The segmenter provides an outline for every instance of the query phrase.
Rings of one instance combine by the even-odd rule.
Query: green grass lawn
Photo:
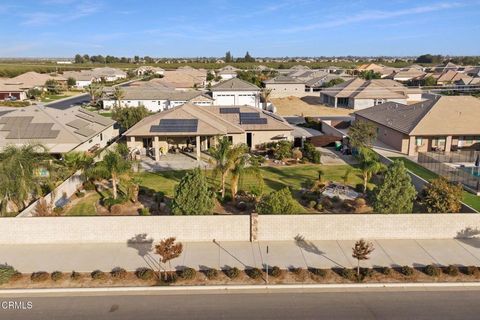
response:
[[[309,180],[316,180],[320,169],[324,171],[323,181],[333,181],[342,182],[344,174],[348,168],[353,168],[347,183],[353,186],[358,183],[362,183],[359,170],[346,165],[331,166],[313,165],[299,165],[297,166],[269,167],[263,167],[260,169],[264,180],[266,193],[288,186],[296,190],[301,189],[303,184]],[[166,171],[162,172],[144,172],[136,174],[136,178],[138,178],[141,186],[155,190],[164,192],[166,196],[171,197],[174,195],[174,189],[184,175],[186,171]],[[246,174],[240,183],[240,189],[248,189],[249,187],[258,183],[256,174]],[[214,179],[212,171],[208,170],[207,175],[211,183],[219,184],[219,177]],[[229,188],[229,179],[227,179],[227,189]]]
[[[72,208],[65,213],[66,216],[92,216],[96,215],[95,203],[101,198],[100,194],[96,193],[93,193],[80,199]]]
[[[402,157],[392,157],[391,160],[400,160],[404,163],[406,168],[415,174],[428,181],[430,181],[433,179],[438,178],[437,174],[410,160],[406,158]],[[466,204],[470,206],[480,212],[480,197],[466,191],[463,191],[463,197],[462,201]]]

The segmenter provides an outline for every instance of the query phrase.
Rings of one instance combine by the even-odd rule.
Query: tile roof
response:
[[[260,91],[259,87],[253,84],[238,78],[233,78],[219,83],[213,86],[212,85],[211,91]]]
[[[335,86],[322,90],[321,94],[334,97],[341,98],[373,99],[377,98],[382,99],[406,99],[408,89],[401,84],[393,80],[385,79],[364,80],[359,78],[355,78]]]

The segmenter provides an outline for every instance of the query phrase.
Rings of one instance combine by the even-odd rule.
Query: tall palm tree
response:
[[[214,173],[216,174],[220,173],[221,177],[221,186],[222,190],[221,193],[222,199],[225,195],[225,188],[226,178],[231,167],[233,163],[232,159],[230,156],[230,151],[232,144],[226,136],[219,141],[218,145],[210,148],[209,153],[213,160],[215,164]]]
[[[96,99],[100,97],[101,95],[104,87],[98,84],[93,83],[86,87],[86,89],[87,91],[91,97],[92,104],[94,104],[96,103]]]
[[[87,176],[95,179],[100,178],[111,179],[112,183],[112,195],[115,200],[118,196],[118,184],[122,178],[124,180],[124,176],[130,173],[131,169],[131,162],[122,157],[120,153],[116,151],[108,150],[104,156],[102,161],[97,162],[94,166],[87,170]]]
[[[121,107],[121,102],[124,98],[125,96],[125,92],[121,87],[117,86],[114,88],[113,97],[115,98],[116,102],[116,107]]]
[[[245,144],[241,144],[232,148],[231,152],[231,156],[233,159],[233,163],[232,167],[230,171],[231,175],[231,189],[232,197],[234,201],[238,192],[238,185],[240,180],[243,175],[250,171],[259,174],[258,167],[250,163],[250,156],[248,153],[248,148]]]
[[[37,169],[50,166],[48,160],[50,157],[45,146],[38,144],[29,144],[19,147],[11,145],[4,148],[0,154],[0,197],[2,213],[5,213],[9,202],[14,203],[19,211],[25,208],[26,203],[31,197],[42,193],[41,186],[44,179],[37,173]]]

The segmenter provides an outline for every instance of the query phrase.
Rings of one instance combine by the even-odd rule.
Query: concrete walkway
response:
[[[220,243],[208,242],[192,242],[184,243],[184,250],[182,255],[171,264],[175,267],[189,266],[198,269],[209,267],[222,268],[235,266],[242,269],[248,267],[263,267],[267,260],[269,265],[276,265],[281,268],[300,267],[304,268],[311,267],[325,268],[338,267],[354,267],[356,262],[351,255],[354,241],[289,241],[267,242],[224,242]],[[158,256],[152,252],[152,241],[138,236],[134,241],[111,244],[64,244],[44,245],[40,244],[24,245],[0,245],[0,263],[8,263],[22,272],[46,271],[51,272],[57,270],[68,272],[75,271],[90,272],[96,269],[108,271],[115,267],[122,267],[128,270],[134,270],[140,267],[158,268]],[[369,260],[362,262],[362,266],[423,266],[428,264],[447,265],[451,264],[480,266],[480,239],[447,239],[443,240],[373,240],[375,250]],[[267,244],[269,248],[269,253],[267,258],[266,251]]]

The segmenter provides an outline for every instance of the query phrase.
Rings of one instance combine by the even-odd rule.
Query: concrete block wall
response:
[[[136,216],[110,217],[49,217],[13,218],[0,218],[0,244],[42,244],[49,243],[53,244],[64,243],[93,243],[97,242],[112,243],[125,243],[130,239],[143,234],[148,238],[152,238],[156,241],[169,237],[174,236],[181,241],[211,241],[215,239],[221,241],[250,241],[250,218],[247,214],[240,216],[154,216],[140,217]]]
[[[258,232],[257,237],[259,241],[275,241],[294,240],[295,237],[299,236],[309,240],[357,240],[361,238],[370,239],[441,239],[466,238],[480,234],[480,214],[395,214],[391,215],[375,214],[316,214],[314,215],[259,215],[258,220]]]

